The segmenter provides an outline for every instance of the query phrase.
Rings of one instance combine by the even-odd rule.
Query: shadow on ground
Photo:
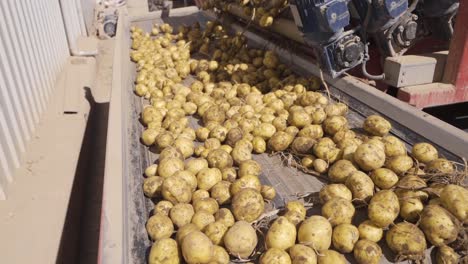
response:
[[[69,264],[80,263],[92,264],[97,262],[99,241],[100,223],[105,162],[107,130],[109,103],[97,103],[94,98],[89,88],[85,86],[86,98],[90,105],[90,111],[82,146],[80,153],[64,226],[62,234],[61,241],[56,263],[65,263]]]

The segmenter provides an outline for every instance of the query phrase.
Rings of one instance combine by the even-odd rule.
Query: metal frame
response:
[[[129,256],[127,240],[128,232],[136,232],[128,229],[128,195],[127,191],[128,178],[137,176],[128,174],[130,160],[124,160],[127,156],[128,133],[127,128],[129,99],[126,95],[129,87],[133,82],[129,66],[130,38],[129,27],[132,22],[149,20],[161,17],[162,12],[156,12],[138,16],[130,17],[125,9],[119,9],[119,21],[117,29],[113,75],[113,85],[111,95],[106,156],[100,241],[98,263],[134,263]],[[330,84],[332,91],[351,101],[359,102],[360,107],[365,108],[366,115],[372,112],[382,113],[401,128],[405,128],[408,133],[423,135],[429,142],[435,142],[442,148],[448,151],[446,155],[453,155],[463,157],[468,157],[468,135],[454,127],[426,114],[421,111],[377,90],[373,87],[365,84],[355,78],[346,76],[338,79],[332,79],[325,75],[325,80]],[[282,50],[272,43],[249,31],[245,31],[246,35],[251,41],[268,45],[277,50],[280,56],[287,61],[291,62],[307,74],[320,75],[320,70],[308,58]],[[169,16],[183,16],[199,12],[197,8],[190,7],[171,10]],[[241,28],[237,24],[232,26],[236,28]]]

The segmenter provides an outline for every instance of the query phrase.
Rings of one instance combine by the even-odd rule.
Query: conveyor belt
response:
[[[182,24],[191,24],[196,21],[203,21],[209,18],[191,7],[174,12],[177,17],[170,17],[160,18],[160,13],[149,15],[145,17],[130,18],[120,15],[119,27],[117,41],[122,41],[116,47],[116,56],[128,56],[121,58],[116,58],[116,63],[123,63],[114,72],[114,87],[111,108],[108,145],[115,144],[109,149],[106,164],[106,173],[103,212],[103,229],[101,237],[101,262],[106,263],[145,263],[151,243],[146,234],[145,223],[153,208],[154,202],[144,197],[142,190],[143,172],[148,165],[157,160],[157,155],[141,144],[139,140],[143,127],[138,121],[142,107],[146,102],[133,94],[133,82],[136,73],[135,66],[130,60],[129,53],[129,26],[134,25],[141,27],[149,31],[153,23],[169,23],[175,28]],[[279,157],[262,154],[254,157],[264,168],[261,178],[262,183],[275,186],[279,195],[274,201],[275,206],[280,206],[294,195],[300,193],[318,192],[324,183],[315,177],[301,172],[293,168],[285,167]],[[385,116],[391,121],[393,126],[392,133],[401,139],[409,146],[413,143],[423,141],[432,142],[425,137],[415,132],[394,118],[379,112],[357,98],[352,97],[341,89],[332,86],[330,89],[334,99],[349,104],[350,111],[347,117],[352,128],[359,129],[365,116],[376,113]],[[283,50],[277,50],[280,56],[289,61],[292,67],[296,68],[298,73],[311,75],[301,60]],[[252,46],[265,45],[261,38],[250,32],[245,32]],[[395,257],[381,242],[384,252],[385,264]],[[440,147],[441,154],[450,159],[459,159],[457,155]],[[362,221],[365,211],[357,214],[356,220]],[[191,124],[195,129],[198,125],[197,120],[191,118]],[[191,77],[184,81],[188,84],[193,81]],[[111,131],[118,128],[120,123],[122,131]],[[120,215],[123,219],[112,220]],[[441,146],[436,141],[431,143]],[[118,261],[120,256],[124,261]],[[342,86],[338,81],[334,83]],[[436,124],[433,129],[438,129]],[[119,138],[123,141],[116,142]],[[352,257],[347,258],[352,261]]]

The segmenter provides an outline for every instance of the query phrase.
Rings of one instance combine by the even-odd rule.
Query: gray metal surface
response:
[[[394,57],[389,57],[385,59],[384,67],[385,77],[385,82],[390,85],[398,88],[399,87],[427,84],[433,82],[437,60],[434,58],[417,55],[404,55],[406,56]]]
[[[146,234],[145,223],[155,202],[145,198],[141,189],[144,168],[157,160],[157,155],[139,143],[139,137],[143,129],[142,125],[137,121],[144,102],[133,94],[133,82],[135,75],[135,68],[129,57],[130,47],[129,27],[136,24],[148,31],[153,23],[168,22],[176,28],[180,24],[189,24],[195,20],[204,21],[206,17],[193,8],[175,9],[161,20],[161,12],[130,18],[121,13],[118,26],[116,53],[110,116],[103,205],[102,232],[100,250],[100,263],[144,263],[151,243]],[[337,81],[329,80],[332,85],[330,89],[335,100],[342,101],[350,105],[349,121],[352,128],[361,127],[364,117],[377,112],[392,121],[393,127],[392,133],[406,142],[408,146],[420,141],[434,142],[431,138],[434,133],[458,135],[451,126],[445,126],[436,122],[431,127],[433,131],[415,130],[413,126],[431,122],[421,117],[418,109],[411,108],[412,114],[399,118],[406,109],[387,111],[393,107],[399,107],[398,103],[391,101],[390,95],[378,96],[373,92],[379,92],[373,88],[345,77]],[[285,201],[293,198],[295,194],[319,191],[324,183],[315,177],[285,166],[278,156],[271,157],[267,153],[253,157],[264,167],[261,177],[262,182],[276,187],[279,196],[274,202],[276,206],[281,206]],[[251,45],[267,46],[276,50],[282,59],[303,74],[317,74],[317,68],[304,58],[281,49],[252,32],[247,31],[246,35],[249,39]],[[452,151],[451,145],[436,142],[442,154],[448,158],[457,159],[458,152]],[[384,246],[385,264],[395,257]],[[459,137],[454,140],[459,144],[465,142],[466,138]],[[369,90],[369,95],[359,94],[364,90]],[[364,212],[360,212],[356,218],[362,219]],[[193,118],[190,124],[198,126]],[[440,127],[445,127],[447,131],[442,131]],[[235,29],[241,28],[233,25]],[[359,91],[353,95],[354,90]],[[352,257],[348,259],[352,262]]]
[[[9,182],[13,181],[13,172],[19,165],[27,143],[31,138],[40,116],[44,110],[55,83],[57,75],[62,69],[69,55],[67,42],[60,7],[58,1],[29,1],[1,0],[0,5],[0,200],[5,198],[5,190]]]

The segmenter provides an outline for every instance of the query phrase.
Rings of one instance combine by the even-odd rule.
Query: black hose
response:
[[[362,29],[362,35],[364,46],[364,58],[362,64],[361,63],[362,68],[362,72],[366,78],[373,80],[381,80],[385,79],[385,72],[380,75],[373,75],[368,73],[366,68],[366,64],[369,59],[367,37],[366,31],[372,14],[372,0],[367,0],[368,4],[368,8],[367,10],[366,17],[365,17]]]

